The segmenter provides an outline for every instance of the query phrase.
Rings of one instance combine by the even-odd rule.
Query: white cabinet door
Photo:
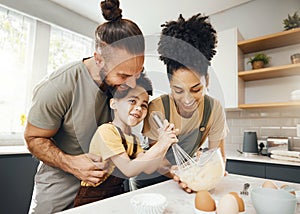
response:
[[[212,96],[215,97],[221,101],[224,100],[224,108],[237,108],[240,101],[241,102],[239,94],[243,92],[243,90],[239,91],[239,87],[242,89],[241,85],[243,82],[239,83],[238,74],[238,51],[237,42],[241,39],[237,28],[234,28],[218,32],[217,33],[217,41],[218,39],[217,48],[217,52],[212,61],[211,77],[210,82],[209,90]],[[220,88],[217,92],[214,88]]]

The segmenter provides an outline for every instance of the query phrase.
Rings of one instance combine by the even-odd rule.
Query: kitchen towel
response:
[[[298,158],[300,159],[300,152],[296,151],[292,151],[280,150],[273,150],[272,152],[271,150],[271,155],[276,155],[285,156],[289,157]]]
[[[270,157],[274,159],[282,160],[295,162],[299,162],[300,164],[300,158],[290,157],[286,156],[276,155],[271,154]]]

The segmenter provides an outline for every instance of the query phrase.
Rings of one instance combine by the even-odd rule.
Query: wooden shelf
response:
[[[292,64],[266,68],[260,69],[251,70],[247,71],[242,71],[238,72],[238,76],[245,81],[250,81],[257,80],[274,78],[283,77],[289,76],[300,75],[300,63],[296,64]]]
[[[238,107],[242,109],[248,109],[265,108],[273,108],[292,107],[296,107],[300,109],[300,101],[292,101],[290,102],[285,102],[269,103],[265,103],[249,104],[240,104]]]
[[[290,45],[299,44],[300,42],[300,28],[296,28],[290,30],[276,33],[264,36],[238,42],[238,46],[242,51],[245,54],[253,52],[256,52],[268,49],[277,48]]]

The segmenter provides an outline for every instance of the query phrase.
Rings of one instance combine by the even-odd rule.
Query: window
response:
[[[23,132],[26,120],[26,114],[31,103],[32,91],[35,84],[46,74],[52,72],[64,64],[75,60],[79,60],[85,57],[92,56],[94,48],[93,40],[62,28],[39,21],[9,10],[0,6],[0,99],[0,145],[24,145],[23,136]],[[46,53],[49,45],[49,54],[38,54],[34,54],[34,47],[46,47]],[[49,63],[42,69],[34,69],[33,64],[37,62]],[[41,28],[44,33],[46,31],[51,38],[40,38],[41,34],[37,33]]]
[[[61,66],[67,63],[87,57],[92,55],[94,49],[93,46],[93,40],[71,32],[54,26],[51,26],[50,44],[49,53],[48,69],[48,73],[50,73],[57,69]]]
[[[30,69],[28,62],[30,43],[29,39],[32,26],[33,28],[34,21],[31,19],[5,9],[0,8],[0,70],[1,75],[0,82],[0,143],[14,144],[17,139],[23,137],[21,133],[23,128],[26,109],[25,109],[27,86]]]

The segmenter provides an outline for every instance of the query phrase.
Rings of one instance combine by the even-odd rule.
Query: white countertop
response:
[[[85,213],[92,214],[107,214],[111,213],[120,214],[135,213],[130,203],[130,199],[135,195],[141,193],[159,193],[163,195],[167,198],[168,204],[164,214],[189,214],[194,213],[194,201],[195,193],[189,194],[180,189],[177,183],[171,180],[144,188],[106,199],[61,212],[61,214],[81,214]],[[250,184],[250,188],[261,186],[266,179],[230,174],[225,176],[215,189],[210,191],[214,199],[218,201],[222,196],[230,192],[240,192],[246,182]],[[255,210],[252,205],[250,195],[246,196],[242,196],[245,203],[245,214],[256,214]],[[272,181],[278,186],[282,186],[283,184],[287,184],[293,187],[297,190],[300,190],[300,184],[277,181]],[[300,213],[300,204],[297,204],[297,213]]]
[[[300,166],[300,162],[287,161],[274,159],[267,156],[258,155],[252,154],[242,154],[236,151],[226,151],[226,158],[230,160],[246,161],[253,162],[265,163],[274,164],[288,165],[295,166]]]
[[[6,155],[23,154],[30,154],[30,153],[26,146],[24,145],[22,146],[0,146],[0,155]]]

